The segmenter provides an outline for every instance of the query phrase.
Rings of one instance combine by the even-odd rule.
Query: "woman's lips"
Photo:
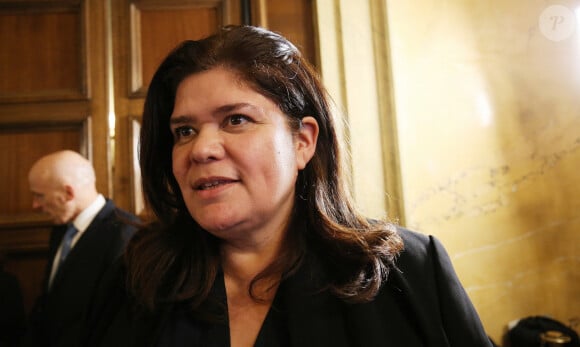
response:
[[[206,178],[198,180],[193,184],[193,188],[200,191],[214,189],[218,187],[220,187],[224,185],[234,183],[239,181],[230,178],[218,177],[212,177],[210,178]]]

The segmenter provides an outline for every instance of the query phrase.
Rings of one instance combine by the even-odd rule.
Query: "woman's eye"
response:
[[[174,135],[176,139],[179,139],[190,136],[194,134],[194,129],[188,126],[180,126],[182,127],[175,128],[174,131]]]
[[[239,125],[244,124],[249,121],[249,118],[243,115],[231,115],[227,120],[227,125]]]

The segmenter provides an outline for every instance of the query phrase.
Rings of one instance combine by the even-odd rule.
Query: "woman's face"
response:
[[[313,117],[305,117],[298,133],[292,133],[287,123],[287,118],[276,104],[241,81],[236,74],[226,68],[216,68],[187,77],[179,86],[176,93],[173,113],[170,119],[170,127],[174,137],[174,145],[172,155],[173,171],[190,214],[203,228],[222,239],[245,239],[284,230],[293,206],[297,174],[313,156],[319,127]]]

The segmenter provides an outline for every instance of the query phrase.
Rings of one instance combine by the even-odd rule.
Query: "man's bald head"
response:
[[[64,150],[46,155],[34,163],[29,172],[28,178],[33,197],[33,208],[39,209],[51,215],[55,223],[62,224],[70,222],[97,197],[95,173],[92,164],[85,158],[78,153],[70,150]]]

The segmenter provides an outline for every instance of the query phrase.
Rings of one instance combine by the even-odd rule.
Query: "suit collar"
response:
[[[79,214],[73,221],[73,223],[81,235],[86,230],[93,220],[98,214],[105,205],[107,201],[102,194],[98,194],[94,201]]]

